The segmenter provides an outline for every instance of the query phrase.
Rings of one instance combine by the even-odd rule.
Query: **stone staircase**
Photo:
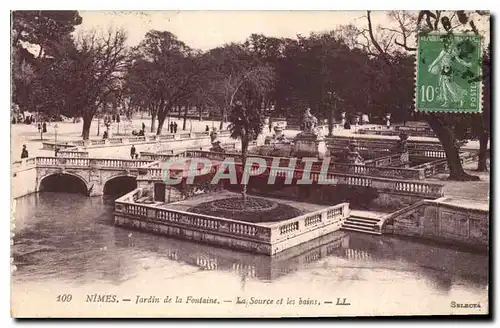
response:
[[[382,234],[377,226],[378,222],[379,223],[387,213],[381,213],[369,211],[361,211],[353,210],[350,212],[350,216],[346,219],[342,226],[343,230],[353,231],[371,234],[376,235],[380,235]]]

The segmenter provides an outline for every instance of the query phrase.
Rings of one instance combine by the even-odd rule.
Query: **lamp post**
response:
[[[386,126],[388,130],[390,127],[390,123],[391,115],[392,114],[388,113],[386,115]]]
[[[55,136],[55,157],[57,157],[58,153],[57,140],[58,124],[56,123],[53,128],[54,128]]]

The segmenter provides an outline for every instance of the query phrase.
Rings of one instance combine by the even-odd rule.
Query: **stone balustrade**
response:
[[[401,154],[397,153],[399,154],[393,154],[373,159],[367,160],[365,161],[365,165],[370,166],[382,167],[391,166],[400,166],[401,164]]]
[[[210,134],[210,132],[206,131],[202,132],[194,132],[194,136],[198,138],[199,137],[208,137]]]
[[[155,136],[159,139],[158,140],[162,141],[169,140],[173,140],[175,139],[175,135],[173,134],[166,134],[168,135],[163,135]]]
[[[95,158],[84,158],[62,157],[36,157],[36,165],[41,166],[55,166],[59,167],[63,166],[80,167],[90,167],[113,168],[138,168],[146,165],[150,163],[150,160],[117,159]]]
[[[446,154],[444,150],[430,150],[418,149],[414,149],[410,151],[410,155],[412,156],[416,156],[432,158],[446,158]]]
[[[342,223],[349,215],[349,203],[343,203],[287,220],[268,224],[252,223],[189,212],[164,207],[160,204],[149,204],[141,203],[142,188],[138,188],[132,192],[121,197],[115,201],[115,224],[120,225],[132,226],[144,230],[190,239],[221,245],[230,245],[234,248],[272,255],[291,247],[337,230],[341,228]]]
[[[183,154],[175,154],[177,155],[171,154],[160,154],[145,152],[141,152],[140,155],[141,159],[146,160],[158,161],[162,161],[164,162],[173,158],[183,157]]]
[[[155,135],[143,136],[127,136],[113,137],[106,139],[74,140],[76,141],[62,141],[57,143],[57,147],[62,148],[71,148],[77,146],[81,147],[86,146],[97,147],[101,146],[114,145],[128,144],[146,142],[156,142],[173,140],[195,138],[205,138],[209,137],[209,132],[195,132],[192,134],[189,132],[183,132],[176,134]],[[48,149],[50,150],[55,149],[56,143],[51,141],[43,142],[43,149]],[[229,135],[229,131],[220,131],[218,135],[224,136]]]
[[[271,231],[271,235],[270,242],[275,243],[295,237],[309,231],[320,228],[327,225],[336,224],[341,225],[344,220],[349,216],[349,203],[343,203],[297,217],[276,223],[270,225]]]
[[[228,235],[241,237],[259,242],[271,242],[271,228],[262,225],[257,223],[250,223],[200,214],[165,208],[148,204],[134,203],[140,193],[140,189],[138,189],[120,198],[115,201],[115,214],[129,214],[141,219],[151,220],[160,223],[164,223],[178,227],[215,232],[221,235]]]
[[[393,164],[400,161],[400,154],[386,156],[378,161],[374,160],[371,165],[361,165],[342,163],[330,163],[328,170],[337,173],[354,174],[358,174],[379,177],[386,177],[416,180],[420,180],[425,178],[423,169],[403,168],[384,166],[378,166],[384,163]],[[186,151],[184,156],[189,157],[208,158],[218,160],[223,160],[228,157],[233,157],[236,161],[241,162],[241,154],[227,154],[214,152],[200,151]],[[258,157],[266,160],[266,164],[269,168],[274,161],[279,159],[279,166],[285,167],[289,165],[290,158],[284,157],[276,157],[256,155],[250,155],[253,157]],[[312,171],[321,171],[322,162],[318,161],[312,165]],[[296,167],[298,169],[304,169],[304,164],[298,159]]]
[[[399,136],[400,133],[404,131],[410,136],[425,137],[429,137],[436,138],[435,133],[431,130],[429,131],[428,129],[417,127],[397,127],[393,130],[394,129],[387,129],[384,127],[379,129],[359,129],[355,132],[358,134],[373,135],[396,136]]]
[[[321,171],[317,171],[311,170],[309,176],[313,183],[317,183],[325,179],[331,180],[333,184],[344,184],[354,186],[372,187],[384,192],[411,195],[428,198],[437,198],[443,196],[443,185],[438,183],[415,181],[406,181],[370,176],[351,175],[329,171],[325,174],[321,174]],[[287,171],[293,171],[293,180],[301,180],[305,171],[297,168],[293,170],[282,166],[279,171],[271,170],[271,166],[269,166],[261,175],[266,176],[287,177]],[[163,178],[166,174],[162,168],[148,168],[148,174],[153,179]],[[236,172],[241,175],[242,173],[242,164],[236,162]],[[257,168],[254,164],[250,169],[251,174],[256,173]],[[418,171],[419,179],[423,176],[423,171]],[[404,171],[404,169],[399,169],[391,168],[395,171]],[[194,151],[191,155],[198,155],[198,151]],[[381,168],[373,167],[373,172]],[[207,152],[201,152],[205,155],[208,155]],[[416,174],[414,170],[411,174]]]
[[[326,137],[326,140],[329,147],[334,147],[340,149],[345,149],[353,141],[360,149],[364,149],[376,151],[380,150],[381,151],[394,149],[397,145],[399,138],[395,137],[388,137],[384,139],[364,138],[362,136],[352,137],[334,136],[336,137]],[[407,145],[409,150],[417,149],[432,150],[443,150],[440,141],[428,141],[416,140],[408,139]]]
[[[46,141],[42,142],[42,149],[49,150],[55,150],[57,146],[60,150],[65,149],[69,149],[73,148],[79,145],[72,142],[59,142],[57,143],[53,142]]]
[[[58,152],[58,156],[60,157],[64,157],[68,158],[69,157],[80,158],[84,158],[88,157],[88,152],[84,151],[77,150],[76,146],[74,150],[72,149],[61,150]]]
[[[13,171],[15,172],[16,171],[25,169],[33,167],[36,165],[36,158],[34,157],[30,157],[32,158],[26,158],[18,161],[14,161],[11,166]]]

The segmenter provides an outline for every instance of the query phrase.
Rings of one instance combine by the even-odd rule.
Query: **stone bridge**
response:
[[[14,163],[12,175],[12,197],[17,198],[35,192],[42,191],[49,184],[50,180],[55,178],[64,179],[60,181],[71,185],[90,196],[95,196],[102,195],[107,187],[114,183],[130,185],[132,180],[134,184],[137,176],[139,167],[146,167],[152,161],[145,160],[109,159],[84,158],[37,157]]]
[[[50,190],[51,182],[58,178],[58,185],[65,185],[64,189],[56,191],[77,191],[92,196],[97,196],[105,194],[107,189],[112,187],[122,189],[117,192],[126,192],[137,186],[136,178],[139,174],[139,168],[143,169],[141,173],[144,179],[154,182],[162,182],[165,173],[160,164],[165,160],[172,157],[203,157],[213,159],[222,159],[226,156],[234,157],[238,161],[239,155],[196,151],[186,151],[176,155],[157,155],[135,160],[129,159],[62,157],[41,157],[31,158],[13,163],[12,182],[12,197],[17,198],[34,192]],[[352,170],[351,165],[341,164],[334,163],[328,170],[328,179],[334,179],[337,184],[343,184],[351,186],[372,187],[381,192],[390,194],[393,199],[396,193],[411,197],[436,199],[442,196],[442,185],[426,181],[408,180],[409,176],[396,173],[402,170],[410,170],[411,176],[416,172],[419,177],[422,173],[414,170],[389,167],[362,167],[362,172],[357,166]],[[282,166],[280,172],[275,172],[270,168],[275,166],[274,158],[260,156],[266,159],[268,166],[264,176],[275,175],[281,179],[285,177],[287,169]],[[305,171],[298,168],[293,170],[294,180],[299,179]],[[314,169],[310,172],[312,181],[318,181],[320,172]],[[387,179],[385,172],[381,178],[382,168],[399,178]],[[237,165],[237,172],[241,171],[241,165]],[[284,164],[280,162],[279,166]]]

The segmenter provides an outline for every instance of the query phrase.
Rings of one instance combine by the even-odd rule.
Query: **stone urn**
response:
[[[216,140],[218,136],[218,132],[216,128],[212,128],[214,129],[210,132],[210,138],[212,143]]]
[[[403,167],[409,167],[410,162],[409,159],[409,154],[407,142],[409,136],[406,132],[402,131],[399,135],[400,140],[398,140],[396,148],[396,150],[400,155],[400,160]]]
[[[352,142],[346,147],[345,154],[344,152],[345,161],[350,164],[363,165],[365,164],[363,158],[359,153],[356,148],[356,144]]]
[[[284,131],[282,127],[280,126],[274,126],[275,137],[277,138],[282,136],[284,133]]]

